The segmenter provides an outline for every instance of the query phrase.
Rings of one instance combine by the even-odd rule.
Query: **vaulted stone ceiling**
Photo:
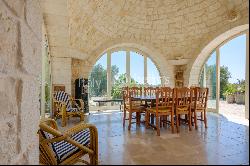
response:
[[[225,26],[232,23],[229,18],[230,11],[235,10],[239,21],[242,16],[246,14],[248,8],[247,1],[243,4],[241,0],[228,1],[228,0],[144,0],[79,0],[74,0],[69,2],[70,34],[70,44],[74,47],[89,53],[102,44],[118,38],[123,41],[135,41],[141,43],[150,43],[155,48],[159,49],[162,54],[172,58],[173,56],[184,55],[184,57],[188,57],[192,56],[204,46],[204,45],[217,30],[223,31]],[[247,17],[244,21],[247,22]]]
[[[108,47],[109,43],[130,42],[152,47],[160,52],[167,59],[172,59],[179,55],[185,58],[192,58],[198,55],[201,50],[210,41],[220,34],[236,26],[244,24],[248,24],[248,16],[249,4],[248,0],[67,0],[67,10],[61,15],[67,15],[68,27],[68,35],[70,47],[88,55],[93,54],[97,49]],[[44,19],[49,19],[50,15]]]

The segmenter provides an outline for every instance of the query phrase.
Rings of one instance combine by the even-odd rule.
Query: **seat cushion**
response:
[[[79,148],[65,141],[61,141],[59,142],[55,142],[50,145],[59,163],[66,159],[78,151],[79,151]],[[85,146],[89,146],[90,142],[90,131],[87,129],[86,129],[72,135],[71,136],[72,139],[81,144]],[[50,139],[54,138],[53,135],[44,131],[43,130],[44,136],[45,138]]]

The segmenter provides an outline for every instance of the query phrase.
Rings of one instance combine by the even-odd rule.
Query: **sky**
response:
[[[245,66],[246,60],[246,35],[242,35],[240,36],[235,38],[231,40],[226,43],[221,47],[220,48],[220,66],[227,66],[231,74],[231,78],[229,80],[230,83],[237,83],[237,79],[245,79],[245,70],[246,64]],[[216,54],[217,53],[213,52],[207,61],[208,66],[209,65],[217,63],[216,62]]]
[[[246,35],[242,35],[231,40],[225,44],[220,48],[220,66],[227,66],[232,76],[229,80],[230,83],[236,83],[238,79],[245,79],[246,45]],[[131,77],[135,79],[137,82],[142,83],[144,82],[144,67],[143,56],[135,52],[130,51],[130,69]],[[119,75],[126,72],[126,51],[119,51],[111,54],[111,64],[116,65],[119,69]],[[149,58],[147,58],[147,62],[148,70],[147,68],[148,78],[148,83],[155,85],[160,84],[160,76],[158,71],[153,61]],[[106,70],[107,62],[107,54],[104,54],[95,64],[101,64]],[[206,63],[209,65],[216,63],[216,54],[214,51],[209,58]]]

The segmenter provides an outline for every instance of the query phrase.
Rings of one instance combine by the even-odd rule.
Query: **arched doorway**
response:
[[[247,54],[247,33],[242,33],[235,35],[225,41],[220,45],[214,49],[202,67],[199,78],[199,85],[205,87],[209,87],[210,93],[209,91],[208,107],[228,117],[237,118],[244,118],[247,110],[247,106],[245,106],[245,98],[246,94],[245,91],[247,71],[246,68],[247,64],[246,60]]]

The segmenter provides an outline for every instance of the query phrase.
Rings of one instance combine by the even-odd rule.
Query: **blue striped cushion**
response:
[[[61,141],[59,142],[51,143],[51,146],[55,155],[58,160],[58,162],[60,162],[67,158],[79,150],[79,148],[65,141]],[[85,146],[89,146],[90,142],[90,133],[89,129],[86,129],[72,135],[71,136],[72,139],[81,144]],[[49,139],[53,138],[53,135],[44,131],[43,131],[45,138]]]
[[[69,94],[65,93],[67,92],[62,91],[59,91],[55,92],[54,96],[57,101],[64,102],[66,103],[66,111],[69,112],[77,112],[78,110],[77,108],[73,108],[70,101],[70,97]]]

